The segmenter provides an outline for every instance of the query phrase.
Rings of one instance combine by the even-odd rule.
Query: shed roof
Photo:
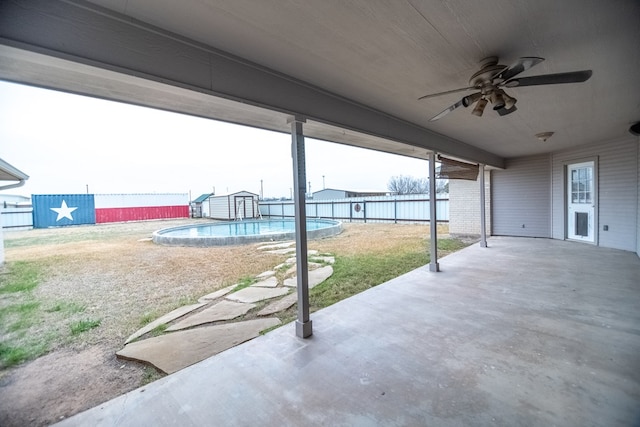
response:
[[[203,202],[211,196],[214,194],[212,193],[206,193],[204,194],[203,194],[194,200],[192,201],[196,203],[201,203]]]
[[[257,197],[258,195],[259,194],[247,191],[242,190],[244,191],[239,191],[230,193],[220,194],[215,195],[211,195],[211,197],[226,197],[235,195],[243,193],[250,194]]]

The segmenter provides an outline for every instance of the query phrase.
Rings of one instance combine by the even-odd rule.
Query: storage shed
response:
[[[215,195],[213,193],[205,193],[200,196],[191,202],[192,217],[197,218],[208,217],[210,216],[209,205],[209,198]]]
[[[227,220],[246,219],[255,218],[259,216],[258,202],[259,198],[257,194],[245,191],[238,192],[222,195],[216,195],[209,197],[209,217],[213,219]],[[203,207],[203,217],[205,210]]]

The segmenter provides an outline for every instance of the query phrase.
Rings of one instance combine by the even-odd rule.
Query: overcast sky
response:
[[[292,162],[290,152],[291,137],[288,135],[146,108],[4,82],[0,82],[0,158],[30,176],[24,187],[6,191],[10,195],[87,193],[87,187],[90,193],[191,193],[192,199],[214,190],[218,194],[245,190],[260,194],[262,179],[264,197],[290,197],[293,181]],[[324,187],[348,190],[386,191],[390,176],[403,175],[427,178],[427,161],[350,147],[306,138],[307,181],[311,181],[311,191],[318,191]]]

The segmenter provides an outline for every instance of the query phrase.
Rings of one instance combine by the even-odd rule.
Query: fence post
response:
[[[367,221],[366,208],[366,200],[363,199],[363,209],[362,207],[363,213],[364,223],[368,222]]]
[[[394,223],[397,224],[397,198],[394,198]]]

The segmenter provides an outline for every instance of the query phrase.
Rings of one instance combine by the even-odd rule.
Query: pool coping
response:
[[[189,237],[176,237],[164,236],[161,234],[173,230],[186,229],[195,227],[197,225],[184,225],[182,226],[164,228],[153,232],[152,239],[153,243],[169,246],[208,247],[238,245],[295,239],[295,230],[279,233],[238,236],[211,236]],[[334,224],[330,226],[315,230],[307,230],[307,239],[312,240],[336,235],[342,232],[342,222],[330,219],[316,218],[308,218],[307,221],[321,221]],[[248,223],[265,222],[270,220],[265,218],[265,220],[231,221],[216,222],[213,224],[223,224],[243,222]],[[279,218],[272,221],[281,221],[294,222],[294,219],[283,219]]]

